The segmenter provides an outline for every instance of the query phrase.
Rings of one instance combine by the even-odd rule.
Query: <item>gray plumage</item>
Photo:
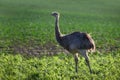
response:
[[[67,50],[74,55],[75,63],[75,69],[77,73],[78,71],[78,53],[82,55],[85,59],[89,68],[90,72],[91,74],[92,72],[89,62],[88,53],[89,50],[94,51],[95,50],[95,46],[94,41],[89,34],[81,32],[74,32],[70,34],[66,35],[62,35],[59,28],[59,18],[60,14],[57,12],[53,12],[52,14],[55,18],[55,34],[57,42],[65,49]]]

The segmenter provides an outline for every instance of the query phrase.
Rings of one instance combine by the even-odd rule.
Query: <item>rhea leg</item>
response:
[[[92,72],[91,67],[89,61],[89,59],[85,59],[86,62],[89,68],[90,72],[91,74]]]
[[[75,64],[75,71],[78,72],[78,56],[77,52],[74,56]]]
[[[90,71],[91,74],[92,72],[91,67],[89,61],[88,54],[86,50],[82,50],[80,51],[82,56],[84,57],[88,67]]]

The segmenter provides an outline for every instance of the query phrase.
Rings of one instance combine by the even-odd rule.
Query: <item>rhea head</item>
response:
[[[57,12],[52,12],[52,16],[57,17],[59,17],[61,15]]]

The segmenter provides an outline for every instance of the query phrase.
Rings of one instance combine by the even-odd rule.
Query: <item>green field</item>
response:
[[[119,80],[120,78],[120,41],[120,0],[75,0],[77,1],[69,0],[0,0],[0,80]],[[60,28],[62,33],[67,34],[72,33],[70,32],[78,31],[90,33],[95,41],[96,47],[96,52],[90,55],[90,61],[93,72],[93,74],[90,74],[88,68],[85,63],[84,59],[80,56],[79,66],[79,70],[78,74],[75,73],[74,68],[74,60],[72,55],[67,53],[64,49],[59,46],[55,39],[54,28],[54,19],[51,15],[52,11],[57,11],[61,13],[60,20]]]

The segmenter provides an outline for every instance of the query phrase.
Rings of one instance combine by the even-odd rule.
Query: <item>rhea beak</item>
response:
[[[50,15],[55,16],[53,14]]]
[[[53,16],[54,11],[53,13],[52,11],[51,15]]]

